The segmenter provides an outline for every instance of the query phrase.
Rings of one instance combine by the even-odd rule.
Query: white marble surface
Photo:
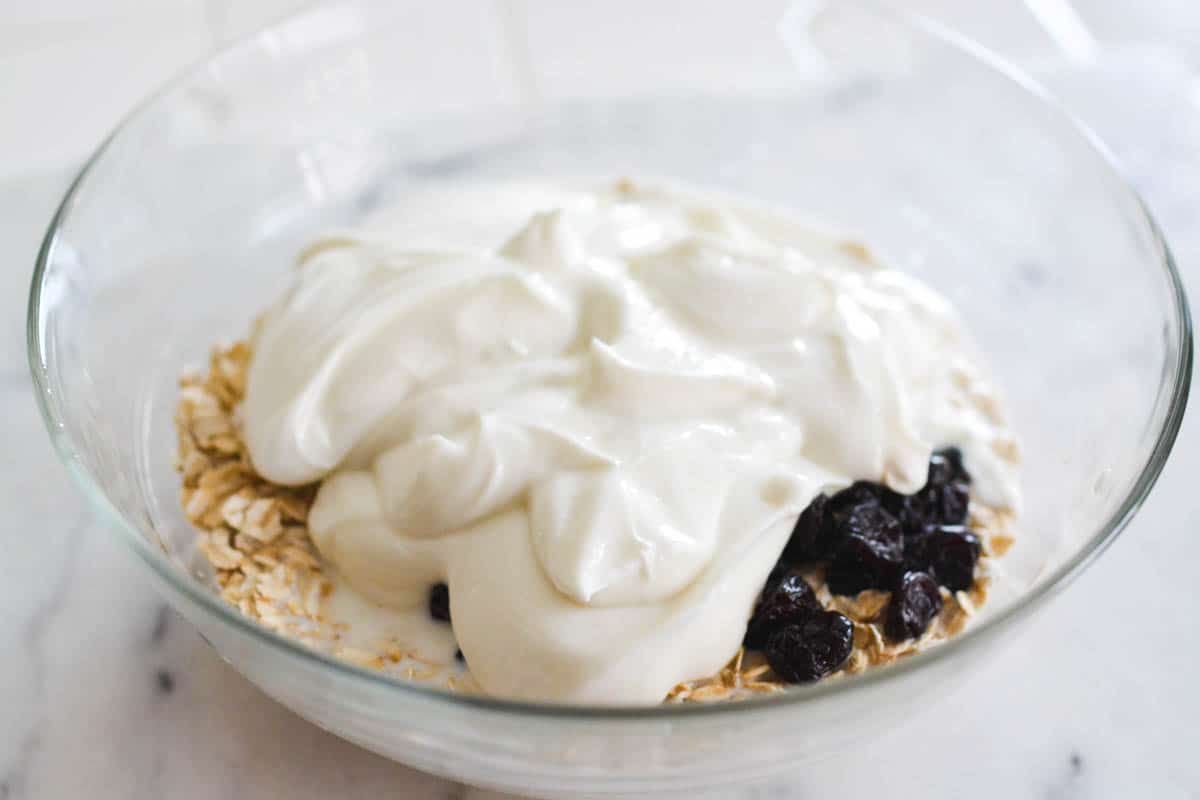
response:
[[[303,0],[0,0],[0,178],[56,169],[83,158],[134,103],[171,75],[218,47],[317,1]],[[766,60],[743,62],[740,50],[720,47],[729,38],[754,34],[750,23],[762,14],[709,14],[730,8],[725,0],[609,0],[602,4],[584,0],[493,0],[480,16],[498,9],[509,26],[494,32],[498,40],[516,32],[530,46],[530,60],[547,92],[572,79],[571,59],[592,57],[569,32],[582,28],[620,34],[631,47],[649,47],[662,56],[660,64],[686,81],[728,83],[773,82],[778,65]],[[1200,46],[1200,17],[1194,0],[1070,0],[1025,0],[1024,4],[1010,0],[898,0],[897,5],[926,13],[1003,52],[1016,55],[1045,51],[1052,41],[1027,8],[1051,12],[1072,5],[1099,36],[1128,39],[1169,36],[1177,43]],[[668,57],[680,14],[721,21],[704,35],[714,41],[712,56],[702,64]],[[792,0],[741,0],[737,10],[785,9]],[[614,91],[637,80],[637,76],[614,74],[609,80]],[[420,5],[426,15],[442,11],[438,4],[401,0]]]
[[[476,798],[493,796],[416,773],[346,744],[300,719],[265,697],[229,668],[141,579],[136,565],[94,517],[51,452],[31,394],[24,359],[24,299],[37,242],[70,173],[54,168],[0,181],[0,438],[0,501],[8,512],[3,530],[7,556],[0,565],[0,799],[100,797],[104,798],[349,797]],[[1200,494],[1192,485],[1200,466],[1200,424],[1194,412],[1185,423],[1174,457],[1142,513],[1105,556],[1025,630],[953,701],[858,751],[806,768],[802,774],[742,793],[746,798],[901,797],[1051,798],[1200,797],[1200,761],[1194,754],[1200,703],[1195,664],[1200,657],[1194,521],[1200,517]],[[1172,53],[1124,48],[1087,67],[1065,71],[1042,60],[1050,81],[1109,139],[1161,218],[1189,283],[1200,286],[1200,191],[1194,186],[1200,160],[1200,97],[1190,64]]]

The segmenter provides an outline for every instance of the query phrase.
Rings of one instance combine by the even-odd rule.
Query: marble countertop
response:
[[[8,512],[3,535],[9,556],[0,563],[0,800],[71,797],[126,798],[347,797],[480,798],[496,796],[416,773],[336,739],[275,704],[226,665],[183,620],[164,605],[118,542],[92,514],[52,453],[31,393],[24,358],[24,299],[36,245],[70,174],[64,169],[0,181],[0,442],[0,499]],[[1129,529],[1097,563],[1023,631],[953,700],[860,750],[808,767],[801,774],[741,793],[745,798],[896,797],[1055,798],[1200,797],[1200,761],[1195,754],[1194,721],[1200,717],[1200,689],[1193,673],[1200,651],[1193,524],[1200,518],[1200,494],[1192,485],[1200,467],[1200,420],[1193,410],[1157,489]],[[1085,67],[1043,68],[1046,78],[1108,139],[1163,222],[1189,284],[1200,285],[1200,188],[1178,185],[1200,173],[1200,108],[1190,65],[1173,52],[1132,48]],[[1125,103],[1110,102],[1114,90],[1124,91]]]

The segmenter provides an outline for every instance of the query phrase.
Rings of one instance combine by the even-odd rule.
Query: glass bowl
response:
[[[48,430],[71,473],[173,604],[233,666],[277,700],[337,735],[421,769],[488,787],[550,796],[704,790],[760,778],[861,741],[943,698],[1111,542],[1144,501],[1168,455],[1183,415],[1191,367],[1191,329],[1184,293],[1158,228],[1096,141],[1030,82],[979,48],[927,22],[864,1],[755,5],[729,12],[720,4],[698,4],[670,20],[635,5],[596,16],[584,7],[568,41],[532,16],[522,29],[503,3],[408,7],[385,0],[349,0],[313,10],[252,37],[176,79],[127,118],[84,167],[49,226],[33,280],[28,321],[29,359]],[[736,704],[594,709],[447,695],[332,660],[258,627],[227,606],[189,565],[194,534],[179,509],[172,423],[177,376],[219,340],[237,338],[282,287],[299,244],[324,227],[351,222],[415,187],[492,177],[577,174],[666,176],[756,197],[831,221],[950,296],[967,319],[1004,393],[1023,447],[1025,499],[1018,544],[1004,560],[1017,590],[993,600],[969,631],[938,649],[865,674]]]

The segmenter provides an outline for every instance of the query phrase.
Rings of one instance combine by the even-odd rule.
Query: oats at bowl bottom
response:
[[[252,348],[244,341],[213,349],[207,371],[182,375],[175,421],[179,445],[174,466],[181,477],[183,511],[198,529],[196,548],[213,572],[216,589],[224,600],[268,629],[353,664],[456,692],[479,693],[480,689],[463,663],[432,660],[392,637],[365,641],[355,635],[350,622],[331,613],[329,599],[337,588],[308,535],[307,518],[318,484],[290,488],[269,482],[255,472],[241,434],[237,410],[244,393]],[[920,639],[888,643],[883,634],[883,618],[892,593],[868,588],[854,596],[831,594],[819,567],[804,571],[823,607],[845,614],[854,624],[853,649],[845,665],[826,679],[855,674],[927,649],[963,631],[986,601],[995,562],[1014,545],[1011,512],[971,504],[970,527],[979,532],[984,545],[973,585],[966,591],[951,592],[942,588],[943,607]],[[718,674],[674,686],[665,702],[706,702],[735,700],[782,691],[789,686],[773,673],[762,653],[741,648]]]

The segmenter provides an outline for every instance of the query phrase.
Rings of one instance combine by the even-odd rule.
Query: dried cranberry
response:
[[[929,572],[939,584],[953,591],[970,589],[974,581],[974,567],[982,551],[980,539],[973,533],[962,525],[939,525],[928,527],[919,534],[908,538],[905,549],[905,562],[907,569]]]
[[[883,631],[891,641],[899,641],[918,638],[927,630],[930,623],[942,609],[943,601],[936,581],[929,575],[922,572],[910,571],[903,574],[893,592],[889,605]]]
[[[761,649],[769,635],[786,624],[800,621],[808,615],[822,608],[809,584],[798,573],[789,571],[779,575],[773,570],[750,620],[744,639],[745,646],[754,649]]]
[[[428,608],[430,617],[435,620],[447,623],[451,622],[449,593],[447,584],[439,582],[430,588],[428,599]]]
[[[853,625],[848,618],[837,612],[821,611],[812,613],[801,622],[788,624],[777,630],[768,637],[764,648],[766,657],[772,669],[785,681],[795,683],[814,681],[839,669],[849,657],[853,643]]]
[[[866,588],[890,588],[902,568],[904,555],[902,528],[897,519],[882,507],[865,505],[855,508],[838,521],[838,529],[843,536],[826,573],[826,581],[831,591],[837,594],[856,594]]]

